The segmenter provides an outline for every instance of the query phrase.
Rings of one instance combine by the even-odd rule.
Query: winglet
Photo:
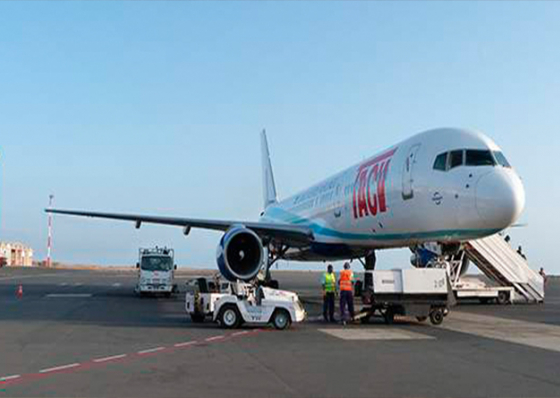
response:
[[[261,136],[261,143],[262,165],[263,185],[263,189],[264,209],[265,209],[272,204],[277,203],[277,195],[276,188],[273,175],[269,152],[267,139],[265,130],[263,130]]]

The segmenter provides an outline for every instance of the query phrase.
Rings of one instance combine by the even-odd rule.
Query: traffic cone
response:
[[[21,299],[23,295],[23,288],[21,284],[18,287],[17,292],[16,290],[16,295],[18,299]]]

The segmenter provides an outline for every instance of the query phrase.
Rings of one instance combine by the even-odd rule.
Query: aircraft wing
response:
[[[185,228],[197,228],[221,231],[225,231],[234,225],[242,225],[252,230],[262,238],[267,238],[275,241],[279,243],[297,247],[307,245],[314,240],[312,231],[308,228],[304,226],[285,224],[254,222],[198,219],[171,217],[138,215],[134,214],[124,214],[82,211],[49,209],[45,209],[47,213],[119,220],[135,222],[138,229],[142,223],[148,223],[177,226]]]

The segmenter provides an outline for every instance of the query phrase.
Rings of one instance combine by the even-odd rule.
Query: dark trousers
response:
[[[333,292],[326,292],[323,298],[323,315],[325,320],[327,321],[334,322],[335,299],[335,293]]]
[[[350,319],[354,317],[354,307],[353,292],[351,291],[342,290],[340,293],[340,304],[341,320],[344,321],[347,319],[346,316],[346,306],[348,309],[348,311],[350,315]]]

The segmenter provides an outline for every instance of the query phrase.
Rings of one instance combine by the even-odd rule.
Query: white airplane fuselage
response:
[[[283,258],[307,261],[358,257],[373,249],[407,247],[427,242],[461,242],[492,235],[512,225],[520,215],[525,205],[525,192],[520,178],[507,162],[498,146],[490,139],[481,133],[458,129],[435,129],[416,135],[291,197],[267,207],[261,218],[261,222],[307,226],[313,231],[314,241],[310,246],[289,250]]]

